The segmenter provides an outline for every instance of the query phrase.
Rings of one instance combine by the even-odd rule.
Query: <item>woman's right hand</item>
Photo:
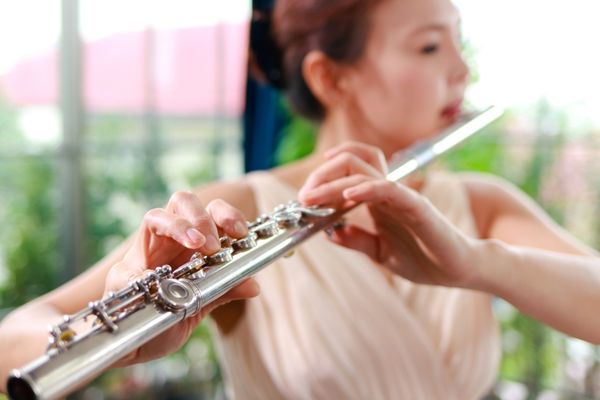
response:
[[[324,205],[347,209],[358,203],[366,203],[376,231],[370,232],[357,225],[346,225],[334,231],[330,239],[339,244],[365,253],[375,261],[403,277],[418,283],[449,286],[470,287],[476,283],[478,271],[472,262],[479,241],[466,236],[453,225],[421,194],[407,186],[385,180],[386,166],[382,151],[374,147],[358,143],[350,143],[336,147],[327,153],[328,160],[310,175],[299,195],[300,200],[307,205]]]
[[[167,264],[174,268],[188,261],[196,251],[206,255],[212,254],[220,249],[219,237],[221,232],[233,238],[242,238],[248,234],[245,216],[238,210],[222,200],[213,200],[205,207],[193,192],[177,192],[170,199],[166,207],[154,209],[146,213],[133,243],[121,261],[114,265],[108,272],[105,288],[105,295],[110,291],[116,291],[126,286],[132,281],[142,277],[152,269]],[[226,294],[194,315],[185,319],[172,328],[125,357],[117,364],[121,366],[151,360],[173,352],[183,345],[204,316],[215,308],[232,300],[245,299],[258,295],[259,288],[256,282],[251,278],[231,290]]]

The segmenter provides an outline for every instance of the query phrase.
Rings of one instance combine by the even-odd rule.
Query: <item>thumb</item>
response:
[[[113,266],[109,271],[107,275],[105,287],[105,294],[111,291],[115,292],[129,285],[129,283],[138,279],[144,278],[147,272],[151,272],[150,270],[146,270],[142,268],[130,265],[130,264],[123,261],[120,261]]]
[[[354,225],[348,225],[338,229],[334,230],[329,237],[330,240],[335,243],[348,248],[362,252],[374,260],[378,260],[379,254],[379,240],[377,236],[369,233],[366,231]]]

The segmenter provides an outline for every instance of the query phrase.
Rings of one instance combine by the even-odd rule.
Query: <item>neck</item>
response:
[[[373,127],[361,122],[359,118],[350,118],[347,113],[340,113],[333,112],[324,119],[319,128],[317,143],[314,154],[323,160],[326,151],[343,143],[351,141],[355,141],[375,146],[384,152],[386,159],[389,159],[398,150],[384,140],[385,135],[375,132]]]
[[[354,141],[360,142],[375,146],[382,150],[387,160],[390,160],[393,155],[400,149],[382,139],[384,136],[377,133],[367,124],[361,124],[358,119],[351,120],[344,115],[340,116],[330,115],[319,125],[315,150],[307,157],[278,169],[276,172],[278,176],[290,185],[299,189],[304,183],[308,175],[316,169],[326,161],[325,153],[329,150],[345,142]],[[420,183],[415,183],[407,181],[407,184],[416,189]],[[420,181],[420,178],[414,181]]]
[[[385,135],[376,132],[374,127],[367,123],[357,116],[350,117],[351,113],[331,111],[327,116],[319,125],[317,136],[317,141],[314,152],[305,158],[278,170],[279,176],[293,186],[300,188],[303,184],[307,176],[326,161],[325,153],[329,150],[343,143],[354,141],[360,142],[375,146],[382,150],[388,161],[394,153],[400,149],[398,148],[385,139]]]

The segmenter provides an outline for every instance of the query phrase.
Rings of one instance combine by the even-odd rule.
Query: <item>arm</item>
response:
[[[480,282],[476,283],[477,288],[494,294],[503,298],[525,313],[565,333],[596,343],[600,343],[600,322],[595,315],[600,304],[600,259],[597,252],[581,243],[548,217],[538,205],[512,185],[498,178],[479,174],[464,174],[463,179],[468,189],[473,209],[482,237],[490,239],[480,242],[479,263],[483,266],[490,265],[481,269]]]
[[[520,247],[493,240],[483,240],[478,243],[476,262],[481,265],[478,280],[472,284],[472,288],[491,293],[508,301],[524,313],[564,333],[600,345],[600,320],[597,315],[600,308],[600,258],[595,256],[578,256],[525,247]]]
[[[513,189],[506,190],[503,184],[493,183],[493,188],[482,186],[478,180],[475,189],[494,199],[486,208],[478,204],[485,199],[480,198],[473,202],[474,211],[484,239],[467,237],[455,227],[419,193],[405,186],[385,181],[383,173],[366,155],[378,150],[361,145],[347,146],[331,153],[331,159],[311,175],[299,196],[304,203],[346,207],[359,202],[367,203],[376,231],[370,232],[352,224],[336,231],[331,237],[334,242],[364,252],[377,262],[408,279],[419,283],[452,286],[485,291],[506,299],[527,314],[566,333],[594,343],[600,343],[600,324],[597,320],[597,311],[600,307],[600,259],[593,251],[578,243],[554,224],[530,201]],[[373,174],[373,168],[380,171]]]

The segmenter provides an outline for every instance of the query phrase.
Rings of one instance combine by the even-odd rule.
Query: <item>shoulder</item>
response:
[[[497,198],[497,196],[503,197],[524,198],[528,198],[526,194],[524,193],[512,183],[498,176],[492,174],[473,172],[462,172],[455,174],[468,192],[470,197],[481,198],[489,198],[492,200]]]
[[[503,179],[492,175],[468,173],[470,174],[461,174],[461,179],[468,189],[472,211],[482,238],[495,238],[511,244],[581,255],[595,254],[594,250],[588,247],[567,232],[557,223],[530,197],[515,186]]]
[[[500,177],[491,174],[470,172],[464,172],[462,173],[457,173],[457,177],[464,186],[468,195],[470,206],[476,220],[479,231],[484,235],[491,230],[492,226],[499,218],[509,216],[528,219],[530,218],[541,219],[546,219],[544,213],[538,204],[512,183]]]
[[[469,172],[457,174],[460,180],[466,189],[470,199],[475,202],[485,202],[488,206],[497,208],[501,210],[507,211],[511,210],[516,211],[524,209],[537,210],[541,210],[540,206],[527,194],[515,185],[503,178],[495,175],[483,173]]]
[[[448,190],[448,186],[460,187],[466,194],[471,203],[478,203],[484,201],[487,205],[504,204],[508,199],[509,203],[515,201],[521,201],[528,197],[518,188],[508,181],[498,176],[486,173],[472,172],[458,172],[438,171],[433,174],[428,175],[425,186],[436,186],[440,191]]]

